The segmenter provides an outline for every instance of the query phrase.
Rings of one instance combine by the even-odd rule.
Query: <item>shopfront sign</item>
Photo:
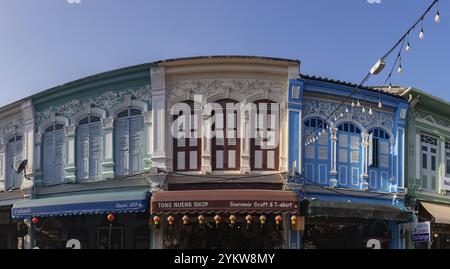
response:
[[[417,243],[422,242],[430,242],[431,240],[431,226],[430,222],[420,222],[418,223],[417,223],[413,231],[412,236],[412,241]]]
[[[291,192],[262,191],[248,190],[244,191],[234,190],[217,190],[213,191],[193,191],[165,192],[155,193],[152,198],[151,205],[152,214],[186,212],[230,212],[235,213],[244,212],[289,212],[295,214],[298,210],[298,199],[295,193]]]

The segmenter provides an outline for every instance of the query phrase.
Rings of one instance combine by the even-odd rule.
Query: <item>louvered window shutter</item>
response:
[[[117,134],[118,132],[117,144],[118,142],[118,147],[117,154],[118,152],[117,173],[119,175],[125,175],[128,173],[129,165],[129,124],[128,119],[120,119],[118,123]]]

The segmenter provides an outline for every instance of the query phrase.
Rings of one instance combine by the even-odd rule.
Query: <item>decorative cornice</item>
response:
[[[393,115],[389,113],[373,108],[373,115],[369,115],[368,112],[362,113],[362,107],[351,107],[349,113],[345,113],[345,107],[339,107],[338,109],[339,104],[320,100],[309,99],[305,99],[303,103],[304,105],[304,117],[306,118],[312,116],[323,118],[327,118],[331,115],[332,118],[337,117],[339,122],[346,121],[358,123],[359,125],[364,127],[366,131],[372,128],[377,127],[381,127],[393,134]],[[342,113],[345,117],[339,117]],[[335,110],[334,114],[331,113]]]
[[[224,94],[227,99],[232,96],[244,99],[253,95],[260,94],[266,98],[271,94],[281,96],[287,89],[287,81],[279,80],[244,79],[196,79],[194,80],[186,80],[171,82],[167,83],[167,94],[169,102],[170,103],[177,99],[185,98],[186,99],[195,94],[201,95],[206,99],[218,94]]]
[[[108,112],[109,112],[112,107],[121,102],[125,99],[125,96],[130,96],[135,99],[149,103],[151,103],[151,85],[146,85],[136,89],[128,89],[116,92],[117,91],[108,91],[98,96],[82,100],[74,100],[70,101],[58,106],[52,106],[42,111],[36,112],[36,124],[38,127],[50,117],[52,113],[64,116],[71,119],[73,115],[86,108],[87,104],[93,107],[98,107]]]

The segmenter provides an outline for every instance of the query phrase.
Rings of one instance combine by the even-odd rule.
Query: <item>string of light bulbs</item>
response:
[[[440,23],[441,19],[439,4],[439,0],[434,0],[429,6],[406,32],[401,37],[374,66],[360,82],[352,90],[344,99],[326,118],[322,123],[321,126],[316,126],[314,130],[309,134],[305,136],[305,146],[307,146],[318,141],[320,137],[326,133],[326,129],[332,128],[339,118],[344,118],[344,111],[347,115],[350,112],[349,105],[351,105],[352,109],[361,108],[361,112],[365,114],[367,112],[371,117],[374,113],[371,105],[367,110],[363,104],[362,106],[359,98],[356,99],[352,98],[371,77],[380,73],[384,69],[386,60],[392,53],[398,49],[398,54],[386,79],[385,84],[389,82],[388,86],[390,91],[392,88],[392,76],[397,66],[397,73],[400,74],[403,72],[402,59],[402,55],[404,47],[406,52],[410,52],[412,49],[410,36],[415,28],[420,24],[419,40],[423,40],[425,38],[425,34],[423,22],[434,6],[438,6],[436,12],[434,19],[435,23]],[[377,107],[381,110],[383,106],[382,99],[382,90],[380,86],[378,90],[378,97],[379,101]],[[330,126],[325,122],[330,122],[332,126]]]

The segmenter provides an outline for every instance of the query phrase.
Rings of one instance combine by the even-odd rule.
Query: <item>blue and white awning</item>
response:
[[[126,191],[124,192],[115,192],[75,195],[70,195],[61,197],[57,197],[37,199],[26,200],[15,203],[12,209],[12,218],[24,219],[33,217],[54,216],[84,215],[91,214],[124,213],[147,212],[150,194],[149,192],[139,191]]]

